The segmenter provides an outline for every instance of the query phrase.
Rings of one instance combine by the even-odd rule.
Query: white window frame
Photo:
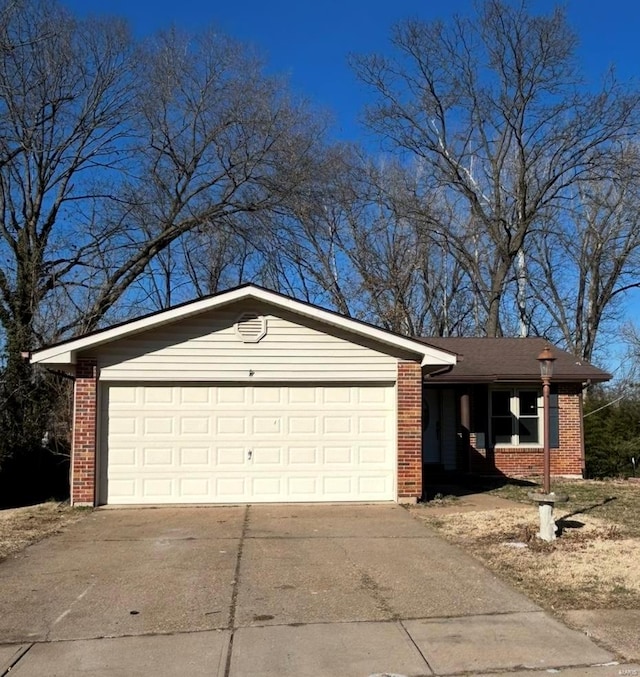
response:
[[[536,449],[543,447],[543,400],[541,388],[534,386],[521,385],[523,386],[503,387],[498,387],[490,388],[489,393],[489,424],[490,440],[494,448],[508,448],[515,447]],[[535,391],[537,395],[538,442],[520,442],[517,423],[520,419],[520,400],[519,393],[522,391]],[[493,442],[494,437],[493,432],[493,392],[510,392],[510,413],[516,423],[513,426],[510,443],[502,442]]]

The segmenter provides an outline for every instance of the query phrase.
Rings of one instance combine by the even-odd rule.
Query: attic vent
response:
[[[236,322],[235,327],[236,333],[241,340],[246,343],[254,343],[260,341],[266,334],[266,317],[253,313],[247,312],[240,316]]]

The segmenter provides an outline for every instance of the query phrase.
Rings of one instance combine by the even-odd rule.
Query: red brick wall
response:
[[[398,458],[398,487],[397,492],[399,502],[412,502],[420,498],[422,494],[422,373],[420,363],[410,362],[399,362],[397,380],[398,413],[397,436]]]
[[[551,449],[551,475],[581,475],[583,471],[582,409],[581,404],[582,392],[579,384],[566,384],[558,386],[559,432],[559,447]],[[492,450],[474,449],[472,472],[498,472],[508,476],[521,477],[543,475],[543,448],[507,447],[497,447]],[[475,440],[472,435],[472,447]]]
[[[74,415],[71,478],[71,501],[73,505],[94,505],[96,498],[96,451],[97,411],[97,370],[96,361],[91,359],[79,359],[76,368],[76,377],[74,395]]]
[[[559,475],[582,475],[584,468],[584,445],[582,431],[582,387],[578,385],[559,385],[558,390],[558,398],[560,421],[559,427],[560,437],[560,444],[559,449],[551,449],[551,473]]]

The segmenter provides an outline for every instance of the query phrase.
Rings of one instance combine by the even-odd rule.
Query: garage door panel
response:
[[[131,467],[135,467],[137,462],[137,450],[135,446],[127,447],[113,445],[110,451],[110,460],[111,466],[116,468],[123,467],[125,472],[128,472]]]
[[[178,397],[180,404],[186,404],[190,405],[194,404],[205,405],[209,405],[213,404],[213,400],[214,392],[209,387],[193,387],[189,388],[178,388],[179,392]]]
[[[111,386],[109,389],[109,401],[112,406],[122,404],[124,405],[139,404],[138,397],[141,393],[141,390],[137,388],[129,386]]]
[[[230,436],[244,436],[247,431],[247,421],[245,416],[238,415],[234,417],[230,415],[218,415],[215,420],[216,424],[215,428],[217,437]]]
[[[348,464],[352,464],[352,456],[353,448],[345,446],[325,446],[323,452],[324,450],[323,456],[325,464],[329,465],[334,464],[338,464],[343,465]]]
[[[216,453],[217,462],[215,465],[216,468],[223,470],[225,466],[233,466],[235,470],[237,466],[241,466],[245,464],[246,451],[244,446],[237,446],[233,447],[221,447],[217,448]]]
[[[285,395],[281,387],[259,387],[251,389],[252,396],[251,400],[253,404],[262,405],[266,405],[270,407],[277,406],[280,410],[285,402],[283,401]]]
[[[314,415],[290,415],[287,419],[287,431],[289,436],[314,436],[318,434],[318,418]]]
[[[304,476],[299,476],[289,477],[287,480],[287,485],[288,493],[292,498],[300,501],[311,500],[315,500],[319,494],[318,487],[318,477],[314,475],[308,475]]]
[[[141,433],[138,429],[138,423],[142,422],[134,416],[122,415],[120,416],[112,416],[109,425],[109,431],[112,436],[137,436]]]
[[[290,405],[303,405],[316,404],[320,402],[319,393],[319,389],[316,387],[289,387],[287,403]]]
[[[157,467],[161,467],[164,469],[177,465],[174,461],[174,450],[172,447],[148,448],[143,448],[142,459],[143,466],[152,468]]]
[[[394,394],[393,389],[381,387],[374,387],[370,388],[361,388],[357,389],[357,399],[360,404],[377,404],[383,406],[389,404],[391,398]]]
[[[211,495],[211,482],[210,478],[204,477],[190,477],[186,478],[178,479],[178,494],[186,499],[193,499],[199,501],[206,501],[207,497]]]
[[[166,502],[171,500],[175,493],[174,488],[175,478],[165,477],[146,477],[141,480],[142,488],[142,493],[144,496],[159,502]]]
[[[256,476],[249,478],[251,496],[256,500],[269,502],[280,500],[284,493],[282,488],[283,480],[282,476],[273,474],[269,475],[265,475],[261,476]]]
[[[127,478],[128,479],[114,477],[109,479],[109,498],[111,503],[135,503],[139,502],[137,498],[140,492],[136,490],[138,484],[135,479]]]
[[[386,462],[386,449],[382,446],[361,446],[358,450],[358,460],[359,464],[364,466],[379,465],[384,465]]]
[[[209,416],[204,413],[198,416],[192,416],[180,417],[179,422],[179,427],[180,435],[184,436],[191,435],[211,435],[210,425],[211,421]]]
[[[216,404],[222,406],[229,405],[234,406],[240,404],[247,404],[248,393],[246,387],[239,387],[230,386],[222,388],[215,388],[214,400]]]
[[[375,496],[384,495],[391,489],[388,477],[384,476],[377,476],[365,475],[358,478],[358,492],[363,495]]]
[[[186,469],[198,469],[207,468],[211,463],[210,454],[213,452],[207,447],[181,447],[179,450],[179,466]]]
[[[165,437],[168,436],[174,436],[177,431],[176,428],[179,426],[173,426],[176,422],[173,417],[165,415],[156,415],[152,416],[143,416],[143,432],[145,436],[149,436],[160,435]]]
[[[252,435],[258,438],[261,436],[280,436],[282,431],[281,422],[282,424],[281,417],[272,415],[270,416],[255,416],[251,417],[251,429]]]
[[[358,418],[358,432],[361,436],[385,434],[389,423],[383,416],[362,416]]]
[[[392,500],[395,496],[395,390],[393,386],[360,386],[292,385],[264,386],[178,385],[109,386],[105,393],[105,444],[108,448],[106,494],[109,503],[180,503],[304,501]]]
[[[322,492],[332,500],[342,500],[346,497],[351,495],[354,493],[352,484],[355,478],[349,475],[350,476],[339,474],[329,474],[323,477],[323,481]]]
[[[246,500],[249,496],[245,486],[247,481],[244,476],[230,476],[228,477],[218,477],[214,478],[214,482],[215,488],[214,493],[222,502],[241,501]]]
[[[283,456],[284,456],[282,447],[268,447],[260,445],[255,449],[250,450],[251,456],[249,467],[254,471],[260,468],[260,466],[269,466],[272,468],[275,466],[281,467],[285,464]]]
[[[325,435],[348,435],[352,433],[352,425],[353,421],[351,416],[328,414],[322,418],[323,427],[322,430]]]
[[[322,400],[324,404],[333,405],[342,405],[351,403],[352,395],[352,389],[345,387],[337,387],[330,389],[326,389],[322,391]]]
[[[318,457],[318,448],[314,446],[292,446],[294,445],[288,447],[288,463],[292,466],[311,466],[319,464]]]
[[[165,387],[159,386],[154,386],[143,389],[143,394],[142,401],[147,405],[176,405],[175,396],[175,388],[169,386]]]

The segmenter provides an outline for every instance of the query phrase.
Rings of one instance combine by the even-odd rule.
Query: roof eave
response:
[[[421,366],[452,366],[456,364],[455,354],[385,330],[259,287],[243,286],[207,298],[198,300],[140,318],[33,352],[30,359],[32,363],[49,364],[74,364],[79,351],[97,348],[115,340],[124,338],[211,310],[215,310],[239,301],[252,300],[263,302],[294,313],[372,340],[382,345],[414,355],[421,361]]]
[[[425,377],[425,382],[437,382],[443,384],[447,383],[456,384],[470,384],[483,383],[487,384],[496,383],[530,383],[540,384],[541,380],[539,376],[535,376],[530,374],[489,374],[467,375],[457,376],[454,374],[431,375],[427,374]],[[552,383],[601,383],[611,380],[612,376],[604,372],[600,374],[569,375],[565,374],[558,374],[553,377]]]

